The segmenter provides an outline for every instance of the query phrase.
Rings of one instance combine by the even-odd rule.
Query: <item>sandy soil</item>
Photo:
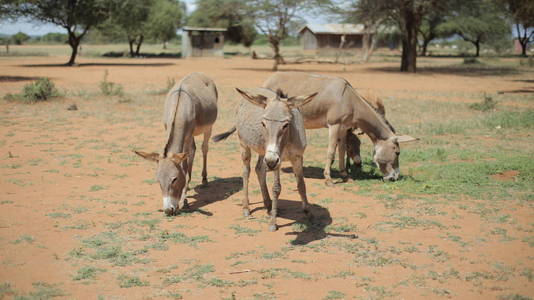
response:
[[[63,67],[64,57],[31,57],[27,58],[0,58],[0,95],[17,92],[30,80],[43,76],[50,77],[68,96],[51,102],[28,105],[0,101],[0,285],[0,297],[8,299],[17,294],[43,298],[54,296],[71,299],[157,299],[161,298],[208,299],[383,299],[427,299],[432,298],[487,299],[509,294],[534,295],[532,276],[509,275],[532,271],[532,247],[520,240],[529,234],[517,232],[514,240],[502,244],[484,219],[467,211],[444,205],[436,205],[441,213],[423,217],[429,225],[398,229],[388,226],[391,216],[380,200],[359,195],[342,183],[330,188],[323,186],[322,169],[312,166],[322,166],[327,141],[312,145],[306,158],[308,195],[314,206],[313,212],[319,222],[315,228],[301,232],[298,221],[303,219],[293,176],[284,173],[277,232],[269,233],[255,175],[251,176],[251,197],[254,219],[241,218],[241,165],[237,138],[209,146],[209,186],[200,186],[200,151],[195,163],[190,201],[194,212],[168,218],[160,213],[161,197],[158,185],[153,180],[155,166],[139,159],[131,153],[132,148],[155,152],[162,147],[164,134],[160,121],[164,95],[152,95],[151,91],[163,88],[168,77],[178,79],[193,71],[203,72],[214,79],[220,91],[221,116],[213,129],[216,134],[229,128],[238,99],[232,88],[259,86],[270,73],[271,61],[253,61],[247,58],[215,59],[100,59],[81,57],[77,67]],[[346,77],[355,87],[370,90],[382,97],[417,97],[454,102],[474,102],[483,93],[531,89],[532,75],[479,76],[424,70],[417,74],[394,73],[397,63],[376,63],[363,65],[286,65],[281,70],[300,70]],[[129,96],[124,99],[103,97],[98,94],[98,85],[104,74],[108,70],[109,80],[122,85]],[[516,210],[512,205],[504,211],[511,211],[517,224],[527,227],[532,223],[533,210]],[[402,211],[415,211],[420,208],[415,200],[405,199]],[[513,180],[517,173],[502,173],[497,180]],[[82,267],[91,267],[91,274],[76,278]],[[326,134],[323,130],[310,133],[317,140]],[[65,110],[72,102],[78,104],[78,111]]]

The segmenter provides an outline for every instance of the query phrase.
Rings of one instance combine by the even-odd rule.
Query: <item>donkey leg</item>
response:
[[[339,127],[340,129],[340,124],[335,124],[333,125],[329,125],[329,138],[327,154],[325,167],[324,170],[325,184],[328,186],[333,186],[333,183],[331,177],[331,166],[333,161],[335,157],[335,151],[337,146],[338,140],[337,142]]]
[[[246,147],[242,147],[241,150],[241,156],[243,163],[243,172],[242,176],[243,180],[243,188],[244,196],[242,202],[243,215],[246,217],[250,216],[249,203],[248,189],[250,170],[251,151],[250,148]]]
[[[203,160],[202,179],[202,184],[205,185],[208,183],[207,176],[207,156],[209,148],[209,139],[211,135],[211,129],[205,133],[204,134],[203,142],[202,146]]]
[[[194,160],[196,149],[196,147],[195,142],[193,137],[192,136],[189,142],[188,141],[189,146],[184,149],[189,149],[188,156],[185,169],[187,170],[187,177],[186,186],[183,193],[180,201],[181,203],[180,207],[185,209],[189,208],[188,202],[187,199],[186,194],[189,189],[189,184],[191,180],[191,177]]]
[[[257,163],[255,169],[260,187],[261,192],[263,199],[264,205],[267,210],[268,213],[270,213],[272,205],[272,202],[270,198],[266,182],[266,170],[264,162],[264,156],[260,155],[259,154]]]
[[[278,169],[273,171],[274,175],[272,190],[273,196],[271,213],[270,216],[269,231],[273,232],[277,230],[276,220],[277,214],[277,205],[279,196],[281,192],[280,175],[280,170]]]
[[[339,168],[340,174],[344,182],[347,179],[348,175],[346,168],[345,162],[346,146],[346,134],[347,130],[342,128],[338,131],[337,139],[338,141],[338,158]]]
[[[303,171],[303,156],[299,156],[291,160],[293,170],[297,183],[297,187],[302,203],[302,207],[303,211],[307,217],[311,217],[309,209],[309,203],[307,197],[306,188],[304,180]]]

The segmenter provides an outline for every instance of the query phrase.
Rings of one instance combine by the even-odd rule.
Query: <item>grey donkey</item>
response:
[[[246,101],[242,101],[237,112],[237,125],[224,133],[214,136],[213,141],[219,141],[225,139],[237,130],[241,147],[241,156],[243,163],[243,176],[244,194],[242,207],[244,216],[250,216],[248,189],[251,155],[251,149],[259,154],[255,169],[260,186],[264,204],[270,216],[269,231],[276,231],[277,203],[281,191],[280,176],[280,166],[282,161],[290,161],[297,181],[297,187],[302,203],[302,207],[306,215],[310,217],[303,173],[303,156],[306,146],[306,136],[302,117],[299,108],[311,101],[317,93],[306,96],[287,97],[278,90],[275,94],[272,90],[259,88],[247,92],[236,89]],[[266,171],[272,171],[274,176],[271,201],[266,182]]]
[[[202,183],[207,185],[207,164],[208,144],[213,125],[217,117],[217,99],[218,95],[216,87],[213,81],[202,73],[191,73],[174,86],[168,94],[165,103],[163,121],[167,136],[162,154],[133,151],[147,160],[157,162],[156,178],[160,185],[163,197],[163,211],[168,215],[172,215],[179,210],[188,206],[186,195],[191,177],[196,148],[194,137],[203,134],[203,140],[202,148],[203,158]]]

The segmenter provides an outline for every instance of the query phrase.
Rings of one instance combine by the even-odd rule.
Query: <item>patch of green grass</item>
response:
[[[0,299],[4,299],[4,297],[9,295],[13,295],[15,294],[15,290],[12,289],[10,283],[1,283],[0,286]]]
[[[506,294],[508,295],[503,295],[499,296],[499,300],[532,300],[532,298],[531,297],[518,294]]]
[[[192,236],[190,237],[182,233],[178,232],[169,233],[167,230],[161,232],[159,237],[161,241],[165,242],[166,241],[170,241],[176,243],[187,244],[191,246],[196,247],[198,243],[208,242],[212,242],[211,241],[209,237],[205,235],[199,236]]]
[[[14,202],[10,200],[2,200],[4,201],[0,201],[1,206],[2,205],[7,204],[13,204]]]
[[[36,240],[35,239],[33,236],[24,234],[26,235],[24,235],[18,236],[20,237],[11,243],[15,244],[18,244],[23,242],[32,243]]]
[[[255,236],[258,232],[259,234],[260,230],[252,229],[253,228],[244,227],[238,224],[232,224],[229,228],[234,230],[234,233],[238,235],[242,235]]]
[[[474,103],[469,105],[470,108],[475,110],[484,111],[482,112],[490,111],[494,110],[497,104],[497,103],[491,96],[485,95],[484,94],[484,98],[482,102],[478,103]]]
[[[282,258],[286,255],[284,253],[277,251],[269,253],[263,253],[262,256],[263,259],[269,259]]]
[[[324,300],[343,299],[346,297],[345,293],[333,290],[329,291],[328,291],[327,295],[322,299]]]
[[[107,271],[105,269],[97,268],[90,266],[84,266],[77,270],[77,274],[73,276],[73,280],[78,281],[82,280],[95,279],[96,279],[96,274]]]
[[[122,274],[117,277],[117,279],[121,288],[125,288],[138,287],[147,286],[149,285],[148,281],[144,281],[139,278],[140,277],[135,276],[131,276]]]
[[[72,217],[71,216],[70,214],[61,212],[53,212],[46,215],[52,218],[60,218],[64,219]]]
[[[92,185],[89,190],[89,191],[93,192],[103,190],[107,188],[107,187],[100,185]]]
[[[39,300],[50,299],[50,298],[66,296],[67,294],[59,288],[58,288],[56,284],[51,284],[43,282],[35,282],[31,284],[33,285],[34,290],[27,295],[18,294],[15,298],[17,300]]]
[[[4,96],[4,99],[8,101],[19,101],[25,103],[31,103],[43,101],[46,101],[51,98],[60,96],[60,94],[56,88],[54,84],[50,79],[45,77],[46,78],[41,78],[31,83],[26,84],[20,94],[9,94],[9,93]]]

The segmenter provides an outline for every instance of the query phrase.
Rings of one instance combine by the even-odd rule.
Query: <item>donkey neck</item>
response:
[[[385,140],[395,135],[381,115],[378,114],[375,109],[373,109],[367,101],[363,100],[357,91],[350,87],[351,101],[353,108],[353,124],[367,134],[374,143],[378,140]]]
[[[178,109],[180,105],[180,102],[187,101],[187,98],[192,99],[191,94],[184,90],[180,84],[179,88],[171,92],[171,96],[176,97],[176,103],[171,109],[171,122],[167,126],[167,137],[163,152],[164,157],[166,157],[171,153],[180,153],[184,152],[184,150],[186,139],[185,130],[183,122],[177,122],[180,117],[176,116],[179,114]]]

